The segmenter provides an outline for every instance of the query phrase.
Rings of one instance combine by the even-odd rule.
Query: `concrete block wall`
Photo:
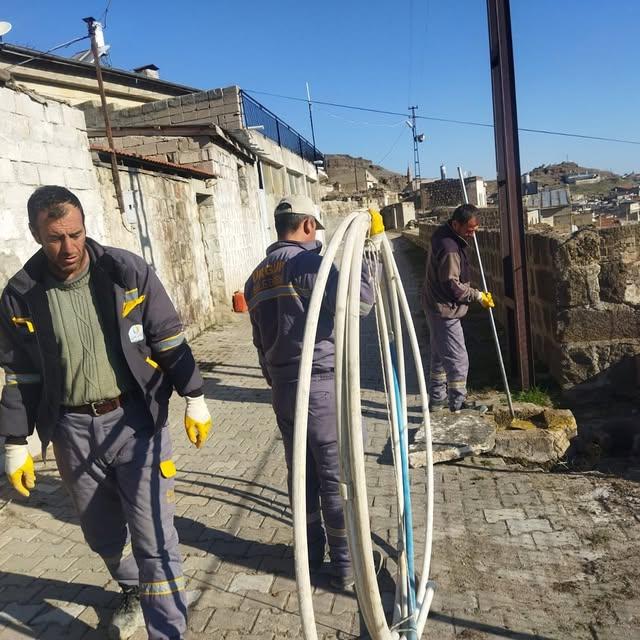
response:
[[[206,124],[213,123],[229,130],[242,128],[242,117],[239,86],[230,86],[152,102],[142,105],[125,109],[109,106],[111,122],[112,126],[160,125],[181,124]],[[103,128],[104,124],[100,103],[88,102],[78,106],[86,113],[88,127]]]
[[[100,210],[101,206],[99,191],[89,151],[83,112],[51,100],[35,99],[24,93],[0,87],[0,283],[5,283],[38,248],[29,231],[26,205],[29,197],[38,186],[53,184],[69,187],[78,195],[87,213]],[[89,226],[94,236],[101,237],[104,229],[100,219],[94,217]]]
[[[586,228],[570,236],[549,232],[528,231],[525,237],[529,286],[531,332],[535,356],[547,365],[556,381],[565,389],[579,385],[584,388],[612,385],[618,387],[636,383],[635,358],[640,352],[640,298],[638,287],[640,272],[640,224],[604,229]],[[504,325],[504,284],[500,244],[501,239],[499,230],[482,230],[477,235],[488,285],[497,300],[496,319]],[[438,226],[422,223],[419,230],[421,246],[428,248],[431,236]],[[480,286],[480,278],[474,254],[473,259],[473,286]]]

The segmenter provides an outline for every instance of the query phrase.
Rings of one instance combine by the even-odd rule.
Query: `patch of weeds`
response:
[[[552,406],[552,401],[549,393],[546,389],[535,386],[530,389],[525,391],[518,391],[513,393],[513,399],[518,402],[523,402],[536,404],[542,406]]]

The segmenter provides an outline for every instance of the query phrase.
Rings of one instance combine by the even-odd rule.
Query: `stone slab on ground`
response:
[[[496,432],[496,423],[490,418],[473,411],[466,411],[456,414],[445,411],[431,413],[431,422],[433,457],[434,464],[462,459],[468,456],[489,452],[494,448]],[[409,463],[411,468],[417,468],[426,466],[426,454],[424,442],[424,432],[422,426],[416,434],[414,444],[410,446]]]

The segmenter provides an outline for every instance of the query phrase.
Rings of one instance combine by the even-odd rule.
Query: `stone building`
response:
[[[293,193],[307,193],[317,202],[321,154],[288,125],[236,87],[200,91],[123,71],[105,70],[109,111],[114,123],[117,168],[123,191],[125,209],[122,213],[117,204],[102,116],[97,106],[93,66],[33,52],[27,53],[5,45],[0,53],[0,133],[0,288],[38,248],[28,229],[26,202],[36,188],[47,183],[65,186],[77,194],[85,210],[88,234],[101,243],[123,247],[141,255],[154,267],[182,317],[187,334],[192,336],[212,325],[224,321],[231,309],[232,292],[240,288],[275,236],[271,215],[279,197]],[[23,66],[6,71],[17,61],[27,62]]]
[[[449,179],[448,178],[421,183],[418,198],[417,208],[422,211],[440,207],[456,207],[464,202],[464,197],[459,179]],[[465,177],[465,186],[469,202],[479,207],[487,207],[486,189],[484,181],[481,177]]]

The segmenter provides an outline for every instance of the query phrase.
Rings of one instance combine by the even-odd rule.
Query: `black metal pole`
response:
[[[95,66],[98,85],[101,101],[106,132],[111,160],[111,167],[116,195],[117,203],[122,216],[125,212],[124,202],[119,173],[117,166],[116,154],[108,112],[106,96],[103,81],[98,48],[95,35],[96,29],[96,21],[91,17],[83,19],[87,23],[89,35],[91,40],[91,48]]]
[[[501,224],[501,245],[504,280],[507,327],[512,372],[518,376],[522,390],[528,389],[534,382],[533,357],[530,327],[524,217],[522,199],[514,64],[509,0],[487,0],[491,68],[498,195]]]

